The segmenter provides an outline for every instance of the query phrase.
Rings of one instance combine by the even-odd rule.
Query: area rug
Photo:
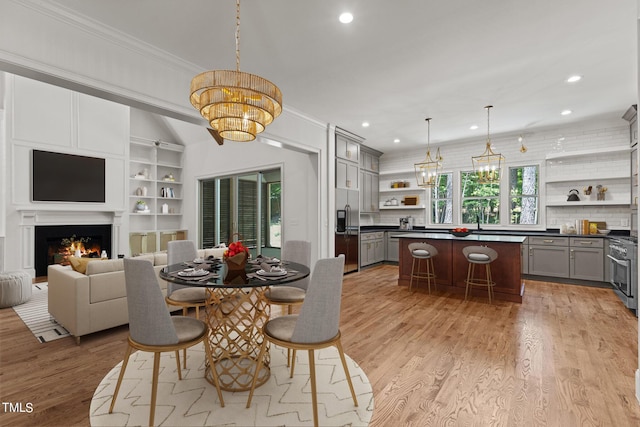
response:
[[[183,379],[177,380],[175,356],[171,353],[163,353],[161,358],[155,424],[161,426],[313,426],[308,359],[306,352],[298,352],[294,379],[289,378],[289,371],[286,365],[286,350],[271,346],[271,376],[265,384],[256,388],[250,409],[246,407],[248,392],[223,392],[225,407],[221,407],[215,387],[204,379],[204,349],[201,345],[187,350],[187,369],[182,371]],[[374,400],[371,386],[364,372],[348,355],[347,362],[357,396],[359,407],[354,406],[337,350],[333,347],[316,352],[316,361],[319,425],[324,426],[367,426],[373,413]],[[151,353],[138,351],[131,356],[113,413],[108,412],[122,362],[112,369],[103,379],[95,391],[90,407],[90,425],[95,426],[119,426],[148,425],[153,357]]]
[[[14,310],[25,324],[31,331],[39,342],[44,343],[70,336],[69,332],[57,322],[48,312],[48,285],[45,281],[44,283],[38,283],[33,285],[33,293],[31,299],[25,303],[13,307]]]

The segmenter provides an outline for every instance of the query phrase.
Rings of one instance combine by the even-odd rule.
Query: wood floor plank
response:
[[[363,368],[372,384],[375,410],[371,423],[372,427],[401,426],[636,426],[640,425],[640,406],[635,397],[635,374],[638,364],[638,320],[609,289],[527,280],[523,304],[499,301],[489,306],[487,298],[472,298],[465,302],[463,297],[435,289],[430,296],[424,288],[412,293],[397,284],[397,266],[383,265],[344,276],[341,327],[345,352]],[[89,407],[92,395],[105,374],[122,359],[126,344],[127,326],[84,336],[79,347],[71,337],[40,345],[12,309],[0,309],[0,396],[3,402],[33,402],[34,410],[32,414],[0,412],[0,425],[25,426],[89,426]]]

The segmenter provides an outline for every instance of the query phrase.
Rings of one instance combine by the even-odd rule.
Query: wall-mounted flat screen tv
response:
[[[105,203],[105,159],[92,157],[36,150],[34,148],[32,159],[32,201],[59,202],[92,202]]]

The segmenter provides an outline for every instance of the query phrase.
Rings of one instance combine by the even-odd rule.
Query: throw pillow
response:
[[[85,258],[81,257],[69,256],[68,259],[73,269],[74,270],[82,274],[86,274],[86,269],[88,262],[94,259],[90,258]]]
[[[95,261],[99,261],[108,260],[108,258],[95,258],[81,257],[69,256],[68,260],[69,260],[71,267],[76,271],[82,274],[87,274],[87,267],[90,262]]]

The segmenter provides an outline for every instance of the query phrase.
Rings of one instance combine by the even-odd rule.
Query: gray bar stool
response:
[[[427,281],[429,294],[431,293],[431,284],[433,280],[434,287],[436,284],[435,279],[436,277],[433,265],[433,257],[438,255],[437,249],[432,245],[422,242],[408,244],[408,248],[412,257],[412,267],[409,291],[411,291],[414,278],[416,279],[416,287],[420,279],[426,279]],[[422,260],[425,260],[425,271],[421,272],[420,267]]]
[[[462,252],[469,263],[468,268],[468,273],[466,281],[465,300],[467,299],[470,288],[474,286],[482,286],[487,287],[488,291],[489,303],[491,304],[493,293],[493,288],[496,283],[492,280],[490,264],[499,256],[495,250],[485,246],[468,246],[463,248]],[[475,264],[485,265],[485,277],[475,277]]]

